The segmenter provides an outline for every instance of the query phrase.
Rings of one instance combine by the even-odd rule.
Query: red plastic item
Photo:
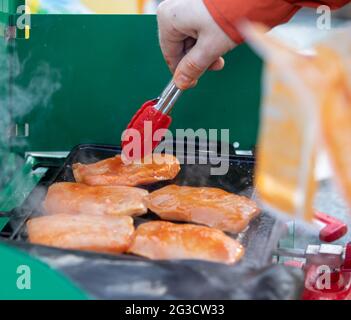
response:
[[[334,217],[328,215],[324,213],[315,211],[315,219],[319,221],[317,222],[322,225],[319,235],[320,240],[324,242],[333,242],[339,239],[345,235],[347,233],[348,229],[347,225],[343,222]]]
[[[304,262],[296,260],[288,260],[284,262],[284,264],[285,266],[297,268],[302,269],[304,266]]]
[[[337,270],[331,270],[330,274],[328,274],[330,281],[329,285],[326,286],[325,278],[325,274],[320,274],[317,266],[311,266],[306,270],[305,285],[305,289],[302,298],[305,300],[351,300],[351,243],[347,243],[345,250],[345,258],[343,266]],[[326,287],[322,288],[317,286],[321,284]],[[324,279],[321,281],[321,277]]]
[[[345,248],[345,255],[343,264],[339,269],[334,270],[325,266],[307,265],[303,262],[295,260],[284,261],[285,266],[296,267],[305,270],[305,286],[302,297],[303,300],[351,300],[351,243],[348,243]],[[320,240],[324,242],[332,242],[337,240],[344,236],[347,233],[348,229],[347,225],[341,221],[324,213],[316,211],[315,214],[315,222],[321,226],[319,236]],[[325,279],[328,279],[329,283],[325,283]]]
[[[137,112],[133,117],[124,134],[122,144],[123,153],[126,158],[130,160],[138,160],[152,153],[152,152],[158,145],[164,136],[172,121],[171,117],[153,108],[157,104],[157,100],[152,100],[145,103]],[[140,139],[135,139],[135,129],[140,135]],[[158,136],[154,136],[156,132]]]
[[[343,265],[336,270],[328,269],[324,266],[311,265],[306,267],[304,263],[299,261],[294,260],[286,261],[284,265],[304,269],[305,273],[305,285],[302,297],[303,300],[351,300],[351,243],[348,243],[345,248],[345,257]],[[325,281],[328,279],[329,283]]]
[[[348,243],[345,249],[345,258],[343,268],[346,271],[350,271],[351,273],[351,243]]]
[[[302,300],[351,300],[351,275],[350,271],[346,272],[342,271],[333,271],[329,274],[319,274],[317,266],[312,266],[306,271],[305,284],[305,289],[302,296]],[[329,284],[326,284],[325,280],[328,275],[330,280]]]

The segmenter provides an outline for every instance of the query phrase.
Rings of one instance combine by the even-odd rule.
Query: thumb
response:
[[[183,90],[185,90],[196,85],[197,81],[200,77],[219,57],[215,57],[211,55],[209,55],[205,48],[201,44],[199,40],[195,45],[182,59],[179,63],[174,74],[174,80],[177,87]]]

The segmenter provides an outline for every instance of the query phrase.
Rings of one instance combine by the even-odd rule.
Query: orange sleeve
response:
[[[243,42],[243,40],[236,27],[236,22],[241,19],[244,18],[251,21],[263,23],[270,28],[289,21],[298,10],[303,7],[310,7],[315,8],[321,5],[328,5],[332,9],[336,9],[341,7],[351,1],[349,0],[324,0],[319,1],[289,0],[203,0],[206,6],[217,23],[227,34],[231,39],[237,43]]]

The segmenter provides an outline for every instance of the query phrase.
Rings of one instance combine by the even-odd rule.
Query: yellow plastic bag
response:
[[[323,99],[320,112],[321,128],[326,148],[327,148],[337,179],[350,206],[351,206],[351,27],[335,32],[333,37],[328,38],[326,42],[320,44],[317,48],[320,67],[328,71],[328,76],[329,84]],[[326,73],[322,75],[325,77]]]
[[[336,33],[316,47],[313,55],[299,53],[266,34],[262,26],[245,25],[244,32],[249,42],[263,58],[266,63],[263,82],[264,88],[261,116],[261,123],[255,179],[259,197],[264,207],[272,212],[287,214],[290,218],[313,222],[313,201],[316,188],[315,169],[316,155],[325,145],[335,166],[335,170],[347,197],[351,201],[351,86],[350,81],[351,69],[351,29]]]

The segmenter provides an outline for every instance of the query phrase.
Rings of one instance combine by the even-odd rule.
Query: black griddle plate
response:
[[[248,297],[254,294],[257,298],[256,286],[261,286],[262,277],[273,276],[266,267],[270,265],[272,253],[281,235],[282,225],[271,216],[264,212],[250,224],[247,230],[238,235],[229,235],[241,241],[245,248],[245,256],[237,265],[230,266],[200,261],[151,261],[147,259],[130,255],[111,255],[72,250],[65,250],[28,244],[25,223],[29,218],[44,214],[41,204],[50,185],[56,182],[73,181],[72,165],[77,162],[92,163],[114,156],[122,151],[119,147],[99,145],[79,145],[72,150],[62,167],[58,170],[51,168],[28,197],[21,207],[10,212],[10,222],[2,233],[3,240],[40,258],[52,266],[64,272],[94,297],[103,298],[132,299],[174,298],[195,299]],[[185,161],[178,176],[174,180],[157,183],[143,187],[151,192],[169,184],[216,187],[255,199],[253,180],[254,157],[236,156],[233,151],[229,156],[229,170],[226,175],[218,176],[211,175],[211,164],[199,164],[199,159],[205,160],[211,153],[196,145],[195,153],[185,155],[185,159],[178,158]],[[275,266],[276,272],[275,278],[290,284],[289,289],[282,296],[279,288],[272,288],[270,284],[266,289],[261,288],[262,298],[290,298],[298,293],[302,279],[292,270],[279,266]],[[136,224],[158,219],[151,211],[147,214],[135,220]],[[247,284],[241,282],[245,280]]]

